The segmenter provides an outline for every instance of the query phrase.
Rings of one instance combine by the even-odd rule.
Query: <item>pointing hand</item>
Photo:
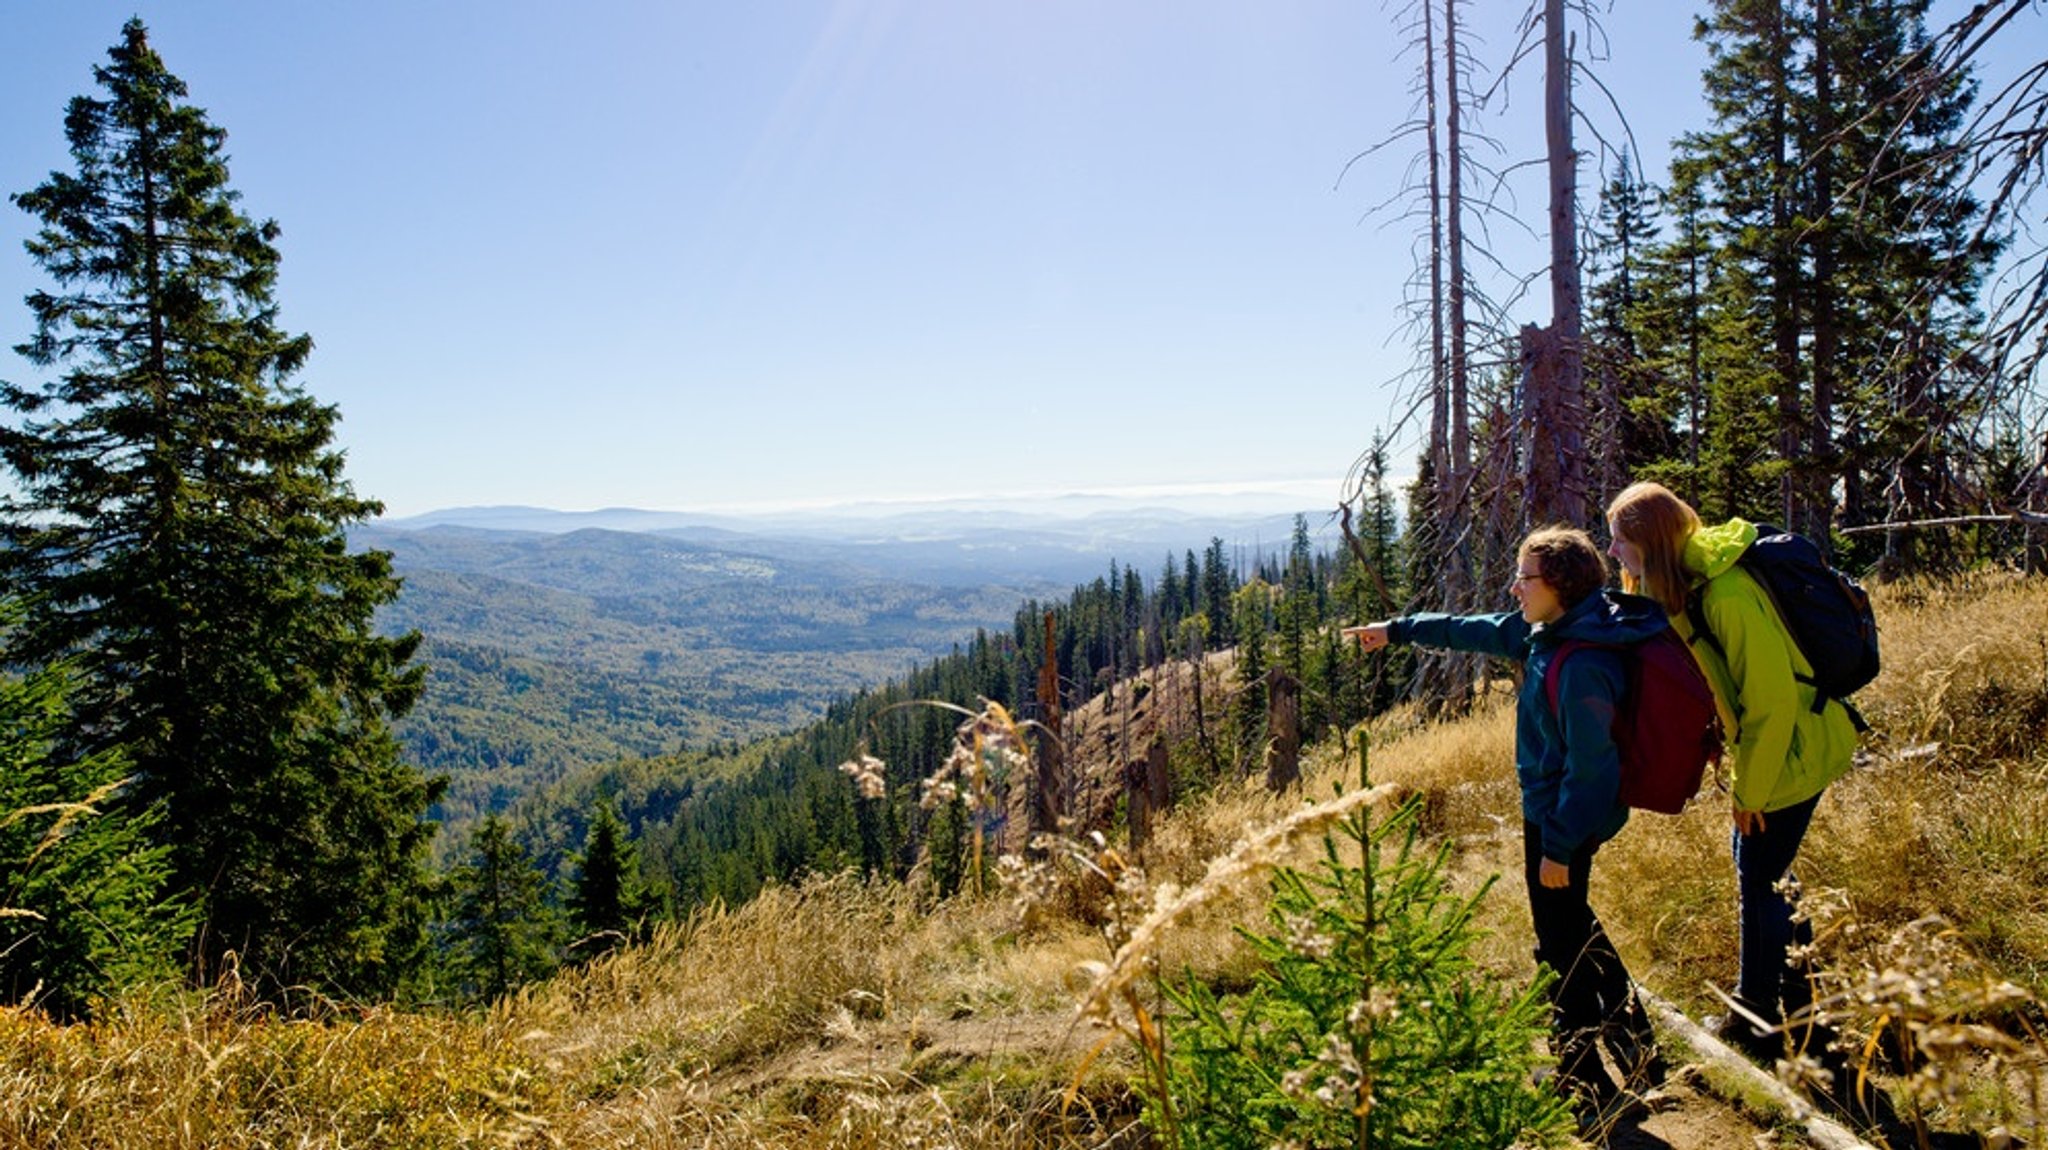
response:
[[[1388,622],[1377,622],[1372,624],[1343,628],[1343,635],[1357,638],[1362,651],[1369,653],[1384,648],[1389,645]]]

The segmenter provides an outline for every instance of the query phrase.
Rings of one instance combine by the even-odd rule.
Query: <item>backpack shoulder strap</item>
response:
[[[1688,590],[1686,609],[1686,615],[1691,624],[1692,632],[1691,642],[1696,643],[1704,641],[1709,645],[1725,664],[1727,660],[1727,651],[1710,626],[1704,608],[1704,592],[1710,580],[1706,580]]]
[[[1544,678],[1545,695],[1550,709],[1554,716],[1557,710],[1560,685],[1560,669],[1565,658],[1584,643],[1578,640],[1566,640],[1557,648],[1546,666]]]
[[[1544,678],[1546,698],[1553,716],[1557,713],[1561,679],[1561,668],[1567,656],[1579,649],[1609,645],[1582,639],[1568,639],[1560,644],[1547,665]]]

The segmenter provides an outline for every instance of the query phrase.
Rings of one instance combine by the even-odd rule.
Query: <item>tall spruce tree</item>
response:
[[[37,386],[0,385],[15,420],[0,430],[0,453],[16,482],[0,506],[0,579],[29,606],[3,653],[16,666],[74,659],[81,678],[61,744],[76,758],[124,747],[138,774],[137,809],[160,806],[176,884],[204,914],[189,955],[203,978],[233,955],[252,985],[314,985],[330,993],[379,994],[393,990],[420,953],[426,810],[437,788],[401,759],[388,724],[417,698],[424,670],[410,663],[419,637],[378,638],[371,615],[398,592],[385,552],[350,554],[344,531],[382,508],[353,494],[331,442],[338,414],[291,384],[312,343],[278,326],[276,224],[244,216],[228,183],[224,138],[150,46],[144,24],[131,20],[95,76],[104,96],[74,98],[64,121],[75,168],[13,198],[41,224],[26,248],[56,285],[28,296],[36,333],[18,352],[56,377]]]
[[[1630,477],[1659,479],[1696,505],[1702,502],[1701,470],[1712,407],[1704,370],[1706,299],[1714,271],[1713,251],[1704,223],[1704,191],[1700,179],[1693,176],[1664,194],[1660,200],[1671,225],[1668,237],[1647,247],[1629,304],[1614,312],[1615,321],[1625,326],[1628,349],[1641,369],[1662,382],[1651,391],[1657,400],[1636,410],[1637,416],[1674,431],[1671,454],[1629,460]]]
[[[1680,195],[1692,191],[1687,178],[1702,180],[1712,206],[1718,259],[1745,269],[1745,291],[1723,298],[1741,311],[1739,329],[1760,334],[1762,342],[1740,348],[1740,357],[1768,365],[1775,440],[1765,458],[1743,445],[1722,448],[1717,463],[1745,473],[1767,469],[1779,488],[1772,506],[1741,509],[1752,517],[1761,512],[1796,529],[1811,529],[1810,478],[1793,475],[1791,467],[1811,468],[1803,449],[1809,427],[1799,317],[1806,285],[1794,233],[1799,224],[1801,166],[1795,135],[1798,122],[1812,111],[1810,102],[1798,100],[1795,47],[1799,40],[1797,0],[1715,0],[1694,33],[1708,44],[1711,60],[1703,78],[1714,122],[1709,129],[1680,138],[1673,187]],[[1715,411],[1729,415],[1741,410],[1718,394]]]
[[[1596,505],[1637,477],[1645,464],[1671,459],[1678,453],[1677,426],[1687,413],[1677,399],[1677,380],[1664,377],[1647,362],[1636,332],[1636,314],[1642,305],[1645,262],[1657,229],[1655,191],[1643,185],[1624,157],[1602,189],[1589,249],[1586,328],[1586,367],[1589,414],[1587,481]]]
[[[596,956],[612,949],[635,934],[647,906],[637,852],[611,802],[600,802],[590,824],[567,903],[572,928],[581,936],[575,947],[579,956]]]

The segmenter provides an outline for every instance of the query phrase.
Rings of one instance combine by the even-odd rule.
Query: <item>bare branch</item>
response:
[[[1992,523],[2016,524],[2033,527],[2048,527],[2048,513],[2015,511],[2007,514],[1972,515],[1891,522],[1834,528],[1836,534],[1846,535]]]

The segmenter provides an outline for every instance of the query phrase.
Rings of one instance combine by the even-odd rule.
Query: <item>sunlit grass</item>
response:
[[[0,1145],[64,1147],[264,1147],[282,1145],[419,1147],[513,1142],[535,1125],[534,1113],[558,1107],[549,1082],[504,1029],[467,1021],[380,1010],[316,1021],[285,1020],[242,1003],[232,990],[217,990],[178,1007],[115,1008],[93,1023],[58,1027],[27,1011],[0,1012]]]
[[[1102,921],[1063,914],[1025,918],[1005,892],[934,902],[928,891],[837,876],[770,890],[747,906],[706,909],[636,945],[466,1016],[372,1009],[290,1020],[258,1009],[231,989],[111,1005],[95,1022],[60,1027],[28,1011],[0,1011],[0,1146],[137,1148],[553,1146],[666,1147],[1099,1146],[1135,1121],[1129,1057],[1076,1014],[1085,986],[1075,971],[1115,953]],[[2048,657],[2048,580],[1988,577],[1879,590],[1887,672],[1857,700],[1879,729],[1866,761],[1828,793],[1797,868],[1809,888],[1833,890],[1876,937],[1938,913],[1988,968],[2039,996],[2048,977]],[[1734,905],[1725,796],[1712,791],[1682,817],[1638,814],[1598,860],[1592,899],[1637,977],[1698,1014],[1734,979]],[[1529,928],[1520,884],[1520,806],[1511,768],[1512,694],[1496,686],[1467,721],[1431,726],[1399,712],[1371,724],[1371,781],[1423,799],[1426,832],[1455,842],[1456,882],[1469,890],[1503,872],[1479,910],[1490,936],[1476,956],[1509,980],[1529,977]],[[1273,797],[1254,785],[1225,784],[1162,819],[1141,857],[1129,858],[1137,896],[1168,882],[1190,889],[1243,839],[1359,781],[1359,760],[1334,739],[1308,753],[1301,794]],[[1149,938],[1158,968],[1241,984],[1251,962],[1236,929],[1263,913],[1263,890],[1251,884],[1217,889]],[[1320,844],[1306,841],[1272,862],[1306,863]]]

